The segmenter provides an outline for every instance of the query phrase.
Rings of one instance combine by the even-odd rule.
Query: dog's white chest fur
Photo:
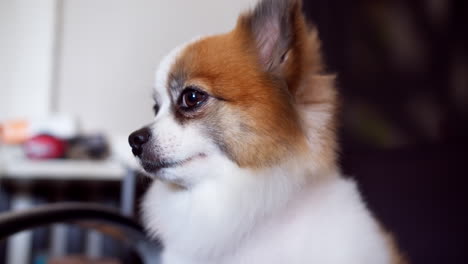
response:
[[[211,201],[205,200],[206,204],[190,204],[195,201],[184,200],[188,197],[180,193],[167,194],[163,184],[156,183],[148,194],[145,209],[156,213],[151,216],[147,214],[150,224],[168,245],[163,254],[163,264],[200,264],[279,263],[361,264],[390,263],[390,256],[386,248],[386,241],[379,228],[364,205],[353,182],[337,177],[319,183],[307,190],[270,216],[255,215],[253,211],[258,202],[265,203],[260,199],[255,201],[223,204],[229,200],[216,190],[200,200],[211,199]],[[176,211],[183,211],[197,210],[200,215],[177,215]],[[208,219],[207,221],[199,221],[197,217]],[[154,199],[161,199],[156,204]],[[254,199],[256,194],[249,197]],[[218,201],[220,207],[215,206]]]

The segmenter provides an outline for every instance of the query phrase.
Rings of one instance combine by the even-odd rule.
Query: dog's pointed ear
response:
[[[296,40],[296,33],[297,19],[302,18],[301,4],[301,0],[261,0],[257,5],[254,10],[243,15],[240,19],[240,24],[245,27],[253,40],[259,61],[264,70],[270,72],[277,72],[278,69],[285,60],[289,51]]]

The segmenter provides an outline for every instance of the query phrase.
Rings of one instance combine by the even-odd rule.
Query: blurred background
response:
[[[257,0],[236,0],[165,1],[157,0],[119,1],[111,0],[0,0],[0,212],[23,209],[60,201],[80,201],[95,202],[116,208],[124,215],[138,217],[136,205],[148,182],[136,176],[126,141],[127,135],[152,119],[151,89],[156,67],[160,59],[175,46],[200,35],[224,32],[232,28],[240,11],[252,6]],[[341,146],[340,159],[344,173],[357,180],[367,202],[375,214],[392,232],[412,263],[462,263],[468,256],[467,172],[461,167],[467,162],[468,132],[468,44],[466,29],[468,16],[468,2],[464,0],[304,0],[304,10],[310,21],[318,27],[329,72],[338,74],[338,85],[342,98],[340,137]],[[128,263],[130,254],[114,241],[99,234],[68,225],[53,225],[22,234],[0,243],[0,263],[12,264],[35,263],[69,263],[63,256],[74,255],[114,263]]]

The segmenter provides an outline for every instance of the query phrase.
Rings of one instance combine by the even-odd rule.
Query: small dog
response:
[[[143,204],[144,223],[150,232],[164,243],[163,263],[171,264],[308,263],[331,264],[369,264],[404,263],[393,242],[365,206],[353,181],[342,178],[336,160],[336,125],[337,97],[333,76],[325,74],[316,30],[305,22],[300,0],[261,0],[254,9],[241,15],[234,29],[230,33],[200,38],[175,49],[163,59],[156,74],[154,93],[154,107],[155,117],[152,123],[130,135],[129,140],[133,152],[147,174],[156,179],[146,194]]]

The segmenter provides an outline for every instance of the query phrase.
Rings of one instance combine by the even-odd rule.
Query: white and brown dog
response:
[[[133,151],[147,174],[155,179],[145,198],[143,205],[144,222],[148,230],[164,243],[163,263],[172,264],[306,263],[329,264],[394,264],[403,262],[392,241],[365,206],[353,181],[344,179],[336,163],[336,122],[337,98],[333,76],[325,74],[316,30],[306,23],[299,0],[262,0],[254,10],[241,15],[235,28],[230,33],[200,38],[177,48],[164,58],[158,69],[154,88],[155,118],[151,124],[133,133],[129,139]]]

